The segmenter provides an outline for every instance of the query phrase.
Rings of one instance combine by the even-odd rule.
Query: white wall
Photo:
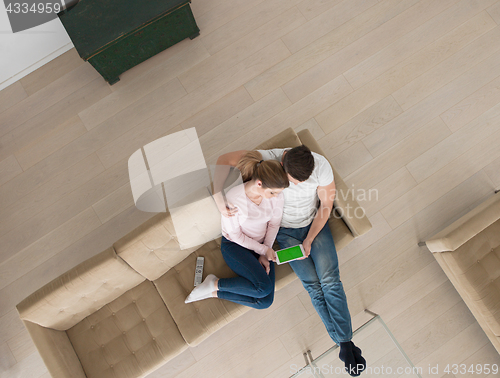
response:
[[[6,87],[30,73],[73,47],[72,43],[61,23],[58,18],[37,27],[13,34],[12,32],[3,0],[0,2],[0,90]]]

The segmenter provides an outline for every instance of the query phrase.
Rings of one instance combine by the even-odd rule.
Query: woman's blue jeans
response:
[[[352,340],[352,324],[344,289],[340,279],[338,261],[336,250],[330,229],[327,223],[313,241],[309,258],[301,260],[296,260],[289,263],[292,268],[299,278],[310,297],[313,305],[324,324],[329,335],[335,343],[346,342]],[[281,227],[276,237],[281,249],[301,244],[306,237],[311,225],[301,228],[287,228]]]
[[[274,300],[275,282],[274,262],[270,262],[270,271],[269,276],[258,260],[259,255],[253,251],[243,247],[223,237],[222,236],[221,247],[221,251],[226,264],[239,276],[232,278],[223,278],[219,279],[217,297],[257,309],[268,308]]]

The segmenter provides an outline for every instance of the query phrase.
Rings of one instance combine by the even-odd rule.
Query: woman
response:
[[[280,163],[276,161],[263,161],[260,153],[256,151],[250,151],[240,160],[236,166],[241,172],[244,183],[231,189],[227,194],[227,201],[239,209],[232,217],[222,217],[222,235],[221,250],[223,257],[227,264],[238,276],[233,278],[218,278],[210,273],[203,282],[194,289],[184,302],[187,303],[212,297],[216,297],[258,309],[263,309],[268,307],[273,303],[275,278],[274,265],[270,260],[276,259],[272,247],[280,226],[284,200],[282,191],[289,186],[289,180]]]

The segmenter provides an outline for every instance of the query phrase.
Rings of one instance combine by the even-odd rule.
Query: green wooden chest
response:
[[[80,56],[91,64],[103,77],[110,84],[117,83],[120,74],[169,47],[188,37],[192,39],[199,35],[199,30],[194,19],[188,0],[88,0],[82,0],[74,6],[57,14],[68,33]]]

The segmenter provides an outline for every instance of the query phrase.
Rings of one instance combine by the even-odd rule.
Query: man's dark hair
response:
[[[283,159],[283,167],[286,173],[290,174],[293,178],[299,181],[305,181],[309,178],[313,171],[315,166],[314,162],[314,158],[309,148],[304,145],[300,145],[302,146],[295,147],[287,151]]]

